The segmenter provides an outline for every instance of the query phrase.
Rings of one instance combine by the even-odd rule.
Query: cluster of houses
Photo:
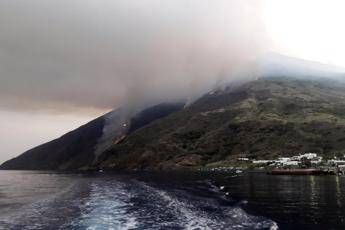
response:
[[[302,153],[297,155],[289,157],[280,157],[276,159],[259,160],[255,160],[245,157],[241,157],[237,158],[237,162],[243,162],[245,166],[241,165],[233,166],[221,166],[208,168],[208,167],[199,169],[200,171],[221,172],[234,172],[238,174],[242,173],[244,169],[252,168],[250,167],[254,165],[254,169],[279,169],[293,171],[309,170],[313,170],[319,172],[323,174],[341,175],[345,175],[345,155],[341,158],[334,157],[331,159],[325,159],[321,156],[316,153]]]
[[[345,155],[343,159],[339,159],[335,157],[333,159],[325,160],[324,160],[322,156],[320,156],[316,153],[304,153],[289,157],[280,157],[276,159],[272,160],[251,160],[248,158],[242,157],[237,159],[240,161],[250,162],[255,165],[261,166],[263,165],[267,166],[280,167],[291,167],[295,168],[300,167],[316,167],[314,166],[322,167],[320,166],[327,167],[335,167],[344,168],[345,170]]]

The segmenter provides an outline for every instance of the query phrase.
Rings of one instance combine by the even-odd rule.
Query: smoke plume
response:
[[[192,99],[220,83],[243,77],[242,69],[248,69],[260,54],[264,53],[266,46],[265,30],[262,21],[261,1],[225,0],[108,0],[61,0],[57,1],[37,0],[2,0],[0,4],[0,107],[12,109],[46,109],[64,110],[68,108],[91,108],[105,111],[123,105],[135,108],[148,104],[181,99]]]

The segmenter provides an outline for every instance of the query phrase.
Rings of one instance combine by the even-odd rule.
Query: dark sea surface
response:
[[[86,174],[22,171],[0,171],[0,229],[273,229],[345,229],[345,177],[331,176],[275,176],[262,173],[247,173],[236,176],[231,174],[181,173],[155,173],[118,174],[100,173]]]

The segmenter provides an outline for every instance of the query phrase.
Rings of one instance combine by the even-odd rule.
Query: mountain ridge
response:
[[[0,165],[0,169],[61,170],[85,170],[102,168],[113,169],[145,169],[158,170],[201,167],[220,162],[230,162],[242,155],[257,159],[288,155],[304,151],[313,151],[325,156],[345,153],[345,90],[344,73],[329,66],[287,57],[281,55],[266,62],[266,67],[259,78],[245,81],[235,81],[212,90],[187,105],[183,102],[156,104],[130,115],[125,107],[110,112],[68,133],[57,139],[36,147]]]
[[[232,161],[244,154],[249,157],[257,159],[292,155],[298,152],[316,152],[322,155],[337,154],[345,152],[345,122],[345,85],[334,81],[317,81],[283,78],[266,78],[244,84],[236,89],[217,94],[215,93],[206,95],[187,108],[155,122],[132,134],[123,143],[113,146],[105,152],[99,162],[98,167],[114,169],[146,169],[159,170],[189,167],[198,167],[223,161]]]

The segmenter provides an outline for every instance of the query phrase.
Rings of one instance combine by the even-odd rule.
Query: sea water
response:
[[[24,171],[0,171],[0,229],[273,229],[344,229],[345,180],[341,177],[331,176],[318,177],[306,176],[276,176],[253,173],[245,173],[235,177],[224,174],[219,175],[209,174],[183,173],[139,173],[135,174],[113,173],[98,173],[88,174]]]

